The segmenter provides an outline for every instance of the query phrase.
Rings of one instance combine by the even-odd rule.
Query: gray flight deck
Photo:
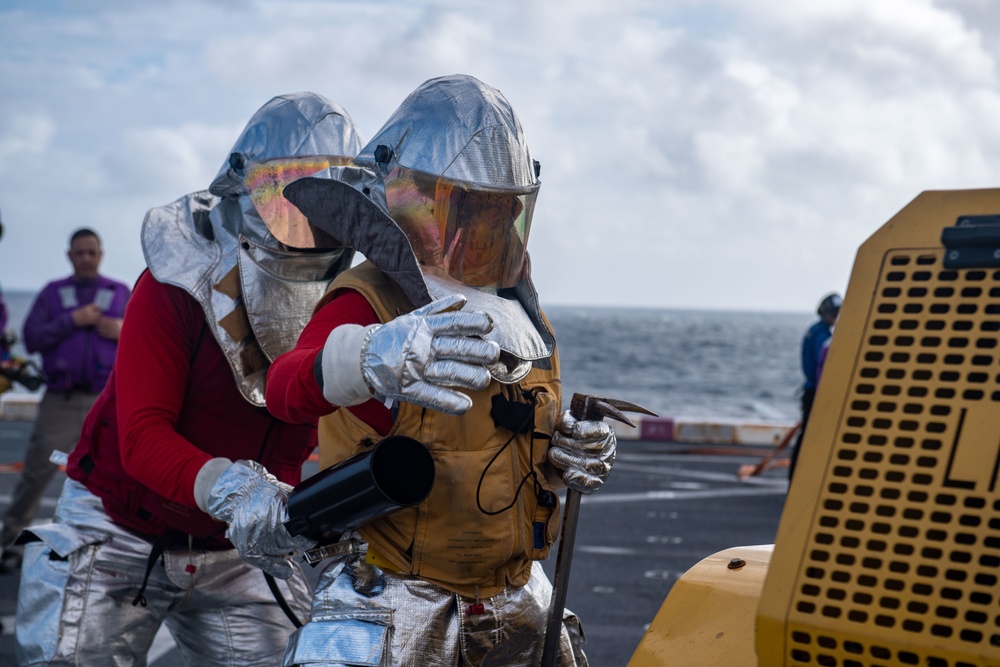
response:
[[[615,470],[602,490],[583,499],[567,605],[581,617],[588,640],[587,653],[593,667],[618,667],[626,664],[673,582],[699,559],[731,546],[773,543],[787,489],[786,470],[772,470],[759,477],[740,482],[735,474],[741,465],[756,462],[768,450],[751,447],[712,448],[701,446],[621,440]],[[13,626],[19,578],[17,574],[0,574],[0,620],[4,624],[0,642],[0,665],[14,665]],[[0,466],[21,460],[32,424],[28,421],[0,421]],[[166,630],[162,630],[150,654],[150,667],[182,667],[184,663]],[[16,472],[0,472],[0,509],[9,503],[17,478]],[[58,475],[48,489],[39,521],[51,516],[64,475]],[[555,552],[544,564],[551,579],[556,559]],[[315,463],[309,463],[305,473],[315,472]]]

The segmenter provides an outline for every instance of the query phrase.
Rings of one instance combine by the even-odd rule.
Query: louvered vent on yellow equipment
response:
[[[777,539],[758,617],[757,642],[759,665],[864,667],[877,666],[967,667],[1000,664],[1000,488],[1000,267],[946,268],[941,233],[962,215],[1000,213],[1000,190],[923,193],[861,247],[834,337]]]

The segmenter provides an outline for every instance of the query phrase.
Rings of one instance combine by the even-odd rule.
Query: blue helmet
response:
[[[842,297],[836,293],[831,293],[822,299],[817,309],[817,313],[821,318],[831,317],[836,319],[839,313],[843,303]]]

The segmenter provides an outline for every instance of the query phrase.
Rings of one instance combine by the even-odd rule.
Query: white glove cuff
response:
[[[197,506],[204,512],[208,512],[208,499],[210,491],[221,474],[234,463],[229,459],[220,457],[211,459],[204,464],[196,476],[193,492]]]
[[[361,364],[362,347],[368,331],[381,325],[364,326],[349,324],[345,324],[335,328],[329,335],[321,353],[322,389],[324,397],[333,405],[347,407],[361,404],[373,397],[373,393],[364,380]]]

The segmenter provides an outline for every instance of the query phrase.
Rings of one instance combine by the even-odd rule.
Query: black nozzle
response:
[[[400,509],[418,504],[427,497],[434,483],[435,469],[432,455],[420,441],[404,436],[390,436],[369,449],[320,472],[296,486],[288,497],[288,521],[284,524],[292,536],[303,535],[321,544],[326,544],[337,540],[341,534]]]

